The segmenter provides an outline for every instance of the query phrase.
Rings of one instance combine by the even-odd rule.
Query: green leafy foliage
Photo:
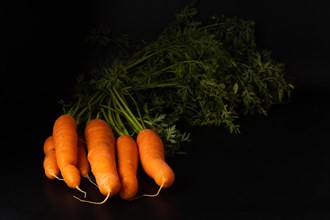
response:
[[[99,32],[94,30],[87,38],[99,42],[104,47],[108,43],[115,43],[119,51],[109,57],[111,61],[103,63],[88,74],[83,76],[78,82],[76,91],[69,105],[63,103],[64,111],[70,111],[82,125],[92,117],[104,117],[116,130],[118,134],[124,131],[130,134],[136,134],[141,128],[148,127],[152,128],[159,132],[167,144],[167,152],[179,152],[179,143],[185,141],[190,141],[189,134],[180,132],[176,125],[181,119],[193,126],[207,125],[212,126],[225,126],[231,133],[240,131],[237,119],[241,116],[257,113],[267,115],[267,111],[272,105],[288,102],[294,86],[284,73],[284,65],[271,58],[271,52],[266,50],[258,50],[254,34],[254,21],[235,17],[217,16],[210,17],[209,21],[202,23],[198,18],[198,11],[193,5],[189,5],[176,15],[176,19],[154,40],[150,42],[143,42],[132,49],[127,49],[129,44],[126,34],[122,39],[111,39],[111,36],[105,36],[108,32],[102,27]]]

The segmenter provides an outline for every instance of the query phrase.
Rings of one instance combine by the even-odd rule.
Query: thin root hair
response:
[[[81,202],[89,203],[92,204],[99,205],[103,204],[108,200],[110,196],[110,192],[109,192],[103,201],[98,202],[92,201],[87,200],[78,198],[79,197],[73,196],[73,197]]]
[[[163,188],[164,183],[164,181],[160,187],[159,187],[158,191],[154,194],[143,194],[132,199],[131,200],[131,201],[134,200],[138,199],[142,197],[154,197],[158,196],[162,188]]]

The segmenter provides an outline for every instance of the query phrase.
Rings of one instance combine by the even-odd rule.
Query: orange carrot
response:
[[[101,193],[107,197],[102,202],[94,202],[80,199],[76,197],[79,201],[95,204],[100,204],[105,203],[108,198],[118,193],[120,189],[120,180],[118,175],[116,162],[115,141],[115,137],[113,132],[109,124],[105,121],[101,119],[92,119],[86,124],[85,131],[85,137],[87,148],[87,157],[91,167],[91,171],[96,179],[96,183],[98,186]]]
[[[55,150],[55,145],[54,147],[53,139],[52,135],[51,135],[47,137],[44,142],[43,147],[43,151],[45,155],[50,151],[53,150]]]
[[[60,171],[57,165],[56,160],[55,150],[50,150],[45,156],[44,158],[43,165],[45,173],[46,176],[50,179],[60,179],[59,177]]]
[[[154,130],[150,129],[142,129],[137,136],[137,142],[141,164],[143,169],[150,177],[154,179],[158,186],[160,186],[159,190],[158,190],[157,194],[151,196],[156,196],[159,192],[161,188],[165,188],[169,187],[174,183],[175,175],[171,167],[167,164],[165,160],[164,147],[162,140],[158,134]]]
[[[56,157],[55,150],[50,150],[45,156],[44,158],[43,165],[45,173],[45,174],[49,179],[53,179],[64,180],[60,178],[59,179],[60,171],[57,165],[56,161]]]
[[[90,166],[87,157],[87,151],[84,138],[83,135],[79,134],[78,137],[78,159],[77,166],[80,171],[81,175],[82,176],[90,180],[91,181],[89,174],[90,172]]]
[[[132,199],[136,194],[138,190],[138,181],[137,177],[138,163],[138,150],[136,142],[132,136],[128,135],[121,135],[117,138],[116,145],[117,157],[118,173],[120,178],[121,184],[121,188],[119,192],[120,197],[126,200]]]
[[[45,173],[46,176],[50,179],[57,179],[61,180],[63,179],[59,178],[60,172],[59,168],[57,165],[55,151],[53,140],[52,136],[48,136],[44,142],[43,149],[45,157],[44,156],[43,166]]]
[[[54,124],[53,129],[53,139],[55,148],[56,156],[57,163],[60,170],[62,176],[66,184],[71,188],[75,188],[84,193],[79,187],[81,180],[80,172],[77,167],[78,157],[78,140],[77,125],[75,119],[71,116],[67,114],[63,114],[57,118]]]
[[[116,87],[111,87],[110,91],[112,104],[114,105],[114,109],[119,109],[115,113],[111,113],[107,114],[110,124],[116,129],[117,127],[129,131],[126,127],[127,124],[122,122],[122,117],[126,119],[126,121],[130,127],[130,132],[134,131],[137,135],[136,140],[138,148],[138,152],[142,167],[145,172],[149,176],[154,179],[154,180],[159,187],[157,194],[152,195],[145,194],[141,196],[157,196],[162,188],[166,188],[170,186],[174,183],[175,175],[171,167],[166,163],[165,158],[164,144],[162,140],[160,135],[151,128],[146,127],[147,122],[141,114],[139,110],[139,107],[135,101],[132,96],[128,95],[132,103],[135,107],[136,112],[132,112],[130,107],[131,107],[125,99],[126,95],[120,91],[117,90]]]

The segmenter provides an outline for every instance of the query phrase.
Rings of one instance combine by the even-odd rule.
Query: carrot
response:
[[[59,177],[60,171],[56,163],[56,159],[55,150],[50,150],[45,156],[44,158],[43,165],[45,173],[46,176],[50,179],[60,179]]]
[[[81,180],[80,172],[77,167],[78,157],[78,141],[77,124],[74,118],[67,114],[63,114],[56,119],[53,128],[53,139],[55,148],[56,156],[57,163],[60,170],[62,176],[66,184],[71,188],[75,188],[82,192],[86,195],[86,193],[79,188]]]
[[[44,156],[43,166],[45,173],[46,176],[50,179],[55,179],[64,180],[60,178],[59,179],[60,171],[56,161],[55,148],[53,142],[53,138],[52,136],[48,136],[44,142],[43,149],[45,157]]]
[[[99,187],[99,191],[105,196],[106,196],[104,200],[100,202],[96,202],[85,200],[80,199],[76,197],[79,201],[95,204],[102,204],[106,202],[109,197],[114,195],[118,193],[120,189],[120,180],[118,175],[116,162],[115,141],[115,137],[113,132],[109,124],[105,121],[101,119],[91,119],[86,125],[85,130],[85,137],[87,148],[87,157],[91,167],[91,171],[96,179],[96,183]]]
[[[121,188],[119,192],[120,197],[126,200],[132,199],[136,194],[138,190],[138,181],[137,177],[138,163],[139,156],[138,155],[138,150],[137,145],[135,140],[132,136],[128,135],[120,135],[117,139],[116,144],[117,158],[118,172],[120,179],[121,184]]]
[[[161,189],[169,187],[174,183],[175,175],[171,167],[166,163],[165,158],[164,149],[164,145],[158,133],[151,129],[146,128],[140,131],[137,136],[137,144],[139,152],[140,159],[142,167],[146,174],[155,180],[156,184],[160,187],[158,191],[155,195],[149,195],[145,194],[144,196],[157,196]]]
[[[154,179],[159,188],[157,193],[152,195],[147,194],[141,195],[144,196],[149,196],[150,197],[157,196],[162,188],[166,188],[170,186],[174,183],[175,175],[171,167],[166,163],[165,158],[164,144],[159,134],[154,130],[150,127],[146,127],[146,124],[152,125],[152,122],[146,121],[144,117],[140,114],[139,108],[132,96],[128,95],[133,104],[136,108],[136,112],[131,111],[131,109],[126,100],[124,95],[113,86],[110,91],[111,95],[111,100],[114,106],[112,107],[115,109],[119,109],[120,114],[115,112],[116,113],[109,113],[109,123],[116,128],[118,124],[118,126],[128,131],[126,126],[127,124],[122,122],[122,115],[130,127],[130,133],[137,133],[136,142],[137,142],[139,158],[143,169],[147,175]],[[132,198],[134,199],[141,197],[142,196]]]
[[[87,151],[85,142],[84,138],[82,134],[79,134],[78,137],[78,159],[77,166],[80,172],[81,176],[87,178],[91,183],[95,184],[91,179],[89,175],[90,171],[90,166],[87,157]]]
[[[43,147],[43,151],[45,155],[50,151],[53,150],[55,150],[55,145],[54,147],[53,139],[52,135],[51,135],[47,137],[44,142]]]

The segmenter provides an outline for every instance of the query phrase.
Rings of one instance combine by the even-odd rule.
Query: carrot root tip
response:
[[[73,197],[81,202],[89,203],[92,204],[99,205],[103,204],[108,200],[110,196],[110,192],[109,192],[103,201],[98,202],[92,201],[87,200],[78,198],[79,197],[73,196]]]
[[[86,175],[85,178],[87,178],[89,182],[90,182],[98,188],[98,185],[89,177],[91,176]]]
[[[57,179],[61,181],[64,181],[64,179],[57,176],[58,175],[53,174],[53,176]]]
[[[84,194],[84,198],[86,198],[87,193],[81,189],[80,190],[79,186],[78,186],[75,188]]]
[[[132,201],[138,199],[142,197],[154,197],[158,196],[162,188],[163,188],[164,183],[164,181],[160,187],[159,187],[158,191],[154,194],[143,194],[139,196],[132,199],[130,200]]]

